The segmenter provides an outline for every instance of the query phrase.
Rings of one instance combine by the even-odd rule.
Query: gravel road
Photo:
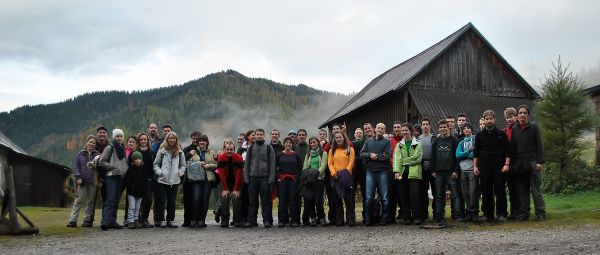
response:
[[[563,228],[530,229],[526,230],[499,230],[489,226],[469,230],[459,226],[447,229],[421,229],[415,226],[392,225],[383,227],[324,227],[276,228],[267,229],[260,227],[249,229],[234,228],[222,229],[214,222],[204,229],[148,229],[99,231],[78,236],[60,237],[31,237],[0,240],[0,254],[179,254],[205,254],[209,253],[226,254],[406,254],[600,254],[600,229],[597,225]]]

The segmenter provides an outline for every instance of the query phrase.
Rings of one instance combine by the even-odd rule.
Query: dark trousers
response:
[[[510,207],[510,215],[514,216],[518,215],[519,209],[518,200],[518,196],[515,185],[515,178],[514,173],[510,172],[506,174],[506,179],[505,177],[506,183],[507,188],[508,186],[508,192]]]
[[[234,224],[238,225],[242,225],[241,196],[237,197],[231,193],[229,195],[225,196],[226,197],[221,196],[221,206],[220,211],[222,218],[222,222],[228,222],[230,218],[230,202],[231,202],[233,209],[233,220]],[[231,183],[229,187],[233,187],[233,183]]]
[[[408,179],[408,173],[404,172],[402,176],[402,180],[397,180],[396,190],[396,194],[398,194],[400,204],[402,209],[401,212],[401,217],[405,220],[416,220],[414,219],[422,220],[422,208],[421,203],[422,197],[420,193],[421,191],[421,180],[415,179]]]
[[[101,224],[106,225],[116,224],[118,206],[119,206],[121,196],[123,177],[118,175],[114,176],[106,176],[104,179],[104,184],[103,184],[106,188],[106,196],[104,201],[103,199],[103,207]]]
[[[187,195],[191,197],[190,206],[191,207],[190,222],[196,222],[196,223],[205,221],[208,209],[211,191],[211,186],[209,182],[205,180],[206,181],[199,181],[189,182],[188,184],[190,187],[191,195]]]
[[[475,175],[473,171],[463,171],[461,177],[461,188],[465,204],[466,204],[465,209],[465,213],[469,214],[472,216],[478,216],[479,210],[480,188],[480,179],[478,175]]]
[[[389,178],[390,184],[388,185],[389,189],[389,205],[390,203],[389,210],[389,216],[391,221],[395,221],[396,216],[396,212],[400,216],[403,209],[400,196],[399,191],[396,187],[396,185],[400,185],[398,181],[394,177],[394,173],[389,173]],[[397,212],[396,208],[398,208]]]
[[[325,174],[326,176],[324,180],[324,183],[328,185],[324,185],[325,192],[327,196],[328,203],[328,207],[329,209],[327,214],[330,223],[334,223],[336,222],[334,202],[335,198],[334,193],[335,191],[330,184],[332,178],[329,171],[327,170]]]
[[[452,219],[456,219],[464,217],[465,205],[462,194],[461,185],[461,176],[462,172],[458,170],[458,175],[456,180],[455,178],[457,190],[457,196],[459,201],[458,205],[453,203],[451,205],[452,209],[451,207]]]
[[[184,182],[183,185],[183,191],[182,189],[183,195],[183,202],[184,212],[183,216],[184,220],[183,222],[185,225],[189,224],[192,219],[192,190],[191,188],[192,186],[190,182]]]
[[[271,188],[271,184],[268,183],[268,177],[250,177],[248,188],[249,202],[247,221],[251,224],[256,225],[257,221],[258,203],[259,197],[260,195],[261,208],[262,212],[263,224],[267,223],[271,224],[273,223],[272,212]]]
[[[345,191],[344,197],[340,197],[335,190],[333,193],[334,197],[333,202],[335,210],[336,225],[344,225],[344,203],[346,208],[345,215],[346,223],[351,224],[355,224],[355,211],[354,192],[352,187],[348,187]]]
[[[172,185],[168,185],[159,183],[158,186],[159,192],[158,201],[156,202],[157,212],[155,219],[157,219],[160,221],[165,221],[165,206],[167,212],[166,221],[172,222],[175,218],[176,200],[178,189],[178,184]]]
[[[297,188],[298,186],[296,180],[286,179],[278,182],[278,194],[279,198],[278,213],[278,222],[285,224],[294,223],[299,224],[300,222],[299,216],[300,212],[299,208],[297,207],[299,198],[297,194]]]
[[[530,197],[531,171],[520,171],[513,173],[514,181],[515,188],[517,196],[515,199],[518,206],[517,216],[529,217],[530,213]]]
[[[362,203],[365,203],[366,199],[366,194],[365,190],[366,184],[365,185],[366,180],[365,171],[363,167],[362,160],[358,159],[359,160],[355,160],[355,164],[353,172],[354,182],[353,189],[355,193],[360,189],[357,187],[360,187],[361,199]]]
[[[318,180],[314,186],[315,191],[314,195],[312,199],[308,199],[304,198],[304,211],[308,211],[309,214],[308,217],[311,218],[325,219],[324,204],[324,185],[323,180]]]
[[[153,199],[153,188],[152,181],[154,181],[150,178],[149,180],[148,178],[148,183],[146,191],[142,199],[140,213],[139,222],[144,223],[142,222],[148,221],[150,211],[152,207]]]
[[[494,207],[497,217],[507,217],[507,205],[505,181],[505,175],[501,171],[504,162],[500,162],[500,164],[481,165],[480,170],[480,179],[482,195],[482,211],[485,216],[492,219],[494,218]],[[494,160],[482,158],[482,162],[489,161],[494,161]],[[494,196],[495,198],[495,204],[494,201]]]
[[[431,171],[425,169],[429,169],[429,161],[424,160],[422,164],[423,173],[422,176],[423,178],[421,182],[421,194],[422,198],[421,203],[423,220],[427,219],[429,215],[429,198],[428,191],[430,187],[431,189],[433,199],[431,204],[431,208],[434,216],[435,214],[435,203],[436,199],[435,184],[435,179],[431,175]]]
[[[445,216],[446,196],[446,190],[449,188],[451,192],[451,204],[455,204],[450,208],[453,210],[460,207],[459,205],[460,201],[458,197],[458,188],[457,184],[456,179],[452,178],[452,171],[440,171],[435,178],[436,195],[436,199],[435,204],[436,206],[434,218],[437,220],[443,220]],[[453,215],[459,215],[459,212],[452,212]]]
[[[155,178],[152,182],[152,187],[154,203],[153,212],[153,219],[155,224],[159,223],[161,221],[159,217],[158,219],[158,204],[160,200],[160,188],[159,184]]]
[[[248,209],[250,201],[250,196],[248,196],[248,184],[244,184],[242,187],[240,198],[241,198],[241,205],[242,207],[240,208],[242,216],[242,223],[244,223],[248,221]]]

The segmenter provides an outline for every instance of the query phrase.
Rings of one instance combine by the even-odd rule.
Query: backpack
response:
[[[102,154],[95,156],[91,161],[87,163],[88,168],[95,171],[94,185],[100,187],[102,186],[103,180],[103,179],[106,175],[108,171],[106,168],[101,166],[100,161]],[[110,149],[109,159],[109,163],[112,159],[113,147],[109,145],[104,149]]]

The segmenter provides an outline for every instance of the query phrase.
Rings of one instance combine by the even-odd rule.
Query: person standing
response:
[[[297,153],[300,157],[301,161],[301,166],[303,165],[304,161],[305,158],[309,150],[309,146],[306,139],[307,139],[307,131],[304,129],[299,129],[297,132],[297,141],[294,145],[293,147],[293,151]],[[302,221],[303,225],[307,226],[310,225],[310,220],[309,216],[310,212],[304,211],[302,213]],[[302,207],[302,202],[301,198],[296,200],[297,206],[296,204],[296,209],[300,211]],[[303,168],[300,168],[300,172],[301,170]]]
[[[185,173],[186,168],[185,163],[185,155],[181,149],[178,137],[176,133],[172,131],[165,136],[165,142],[162,143],[153,164],[154,171],[158,178],[159,199],[156,204],[157,208],[157,214],[156,218],[159,220],[161,228],[177,228],[178,226],[174,223],[175,215],[176,199],[178,188],[181,178]],[[165,221],[165,206],[167,211],[166,222]]]
[[[482,207],[483,215],[479,221],[483,222],[495,220],[494,213],[495,209],[498,222],[502,223],[506,221],[507,211],[506,191],[505,182],[505,173],[509,172],[510,156],[510,149],[508,139],[503,131],[496,127],[496,117],[494,111],[488,110],[484,112],[483,117],[486,124],[485,128],[479,132],[475,138],[474,161],[474,173],[480,176],[480,180],[482,193]],[[494,204],[494,195],[496,199]]]
[[[270,143],[274,150],[275,156],[284,150],[284,147],[280,140],[280,131],[277,129],[273,129],[271,132],[271,141]]]
[[[128,205],[127,212],[127,221],[126,221],[128,229],[142,228],[144,226],[139,221],[140,209],[142,200],[146,195],[147,186],[149,185],[143,164],[144,164],[142,154],[138,151],[131,152],[131,163],[124,178],[124,185],[127,191],[127,201]]]
[[[431,164],[432,144],[437,137],[431,133],[431,121],[428,117],[424,117],[421,121],[422,134],[418,137],[421,145],[423,149],[422,168],[423,173],[423,177],[421,185],[421,192],[422,200],[421,204],[423,207],[421,212],[423,217],[422,221],[428,219],[429,213],[429,196],[428,192],[430,188],[433,199],[431,204],[431,208],[434,216],[435,214],[435,203],[436,199],[435,184],[435,180],[432,176],[432,172],[430,168]]]
[[[100,158],[100,166],[107,170],[103,183],[106,187],[106,200],[103,201],[103,205],[101,229],[105,231],[111,228],[116,229],[120,229],[123,227],[116,222],[118,206],[120,201],[122,188],[123,176],[125,175],[128,168],[127,159],[125,155],[124,132],[120,129],[115,129],[112,131],[113,139],[112,144],[106,147]]]
[[[366,200],[365,183],[365,172],[364,168],[363,161],[360,157],[360,153],[355,153],[355,162],[353,171],[354,183],[354,189],[355,193],[360,190],[361,198],[361,202],[364,204]],[[361,128],[357,128],[354,133],[354,138],[356,138],[352,142],[356,149],[355,151],[360,151],[364,145],[365,139],[363,131]],[[364,212],[363,210],[362,215],[364,219]]]
[[[389,172],[390,165],[389,161],[391,156],[391,142],[387,139],[383,138],[383,134],[385,133],[385,124],[381,123],[377,123],[375,130],[375,137],[367,140],[364,145],[360,154],[361,158],[365,159],[366,163],[365,167],[366,171],[366,202],[363,209],[365,212],[364,224],[367,226],[372,226],[371,209],[374,203],[375,191],[377,190],[382,202],[382,213],[379,225],[387,225],[390,220],[389,188],[390,180],[388,170]]]
[[[402,190],[400,178],[395,178],[395,172],[392,172],[390,180],[391,180],[390,193],[390,217],[392,221],[395,221],[396,215],[396,208],[398,208],[398,219],[402,218],[402,205],[400,196],[402,195],[398,193]],[[402,122],[398,121],[394,121],[392,128],[392,134],[389,140],[390,140],[392,151],[392,157],[390,157],[390,169],[393,171],[394,167],[394,158],[396,146],[398,143],[404,139],[402,132]]]
[[[211,182],[217,181],[214,171],[217,166],[215,159],[215,155],[213,151],[208,149],[209,143],[208,137],[204,134],[201,134],[198,138],[198,152],[189,159],[187,169],[186,182],[189,182],[191,194],[190,207],[191,211],[190,218],[190,227],[194,227],[203,228],[207,226],[205,223],[209,204],[211,189]]]
[[[276,155],[276,169],[278,189],[279,198],[278,215],[278,227],[283,227],[288,224],[292,227],[298,227],[300,224],[300,209],[296,207],[300,204],[297,201],[299,198],[297,194],[299,176],[302,169],[302,160],[297,152],[293,151],[293,141],[291,137],[286,137],[284,140],[284,151]]]
[[[217,164],[217,168],[222,188],[221,197],[221,222],[220,226],[225,228],[229,227],[230,212],[229,207],[231,202],[233,209],[233,221],[235,227],[242,227],[241,195],[240,192],[243,185],[243,166],[244,162],[242,156],[236,153],[235,152],[235,147],[233,143],[224,145],[224,153],[218,154]]]
[[[147,190],[143,193],[145,197],[142,197],[140,212],[139,223],[145,228],[152,228],[155,226],[149,223],[149,214],[152,207],[153,201],[153,191],[154,189],[153,184],[156,180],[154,171],[153,170],[154,155],[153,155],[149,141],[149,137],[146,133],[141,133],[137,135],[138,151],[142,154],[143,164],[144,171],[148,185],[146,185]]]
[[[83,223],[81,227],[93,227],[93,218],[95,207],[95,200],[98,188],[94,183],[94,179],[96,178],[96,171],[88,167],[88,162],[92,162],[96,156],[101,154],[95,149],[97,141],[96,137],[90,135],[86,139],[86,143],[83,150],[79,152],[75,159],[73,171],[77,185],[77,190],[75,200],[67,227],[76,227],[80,209],[83,207],[85,201],[85,216],[83,219]]]
[[[541,183],[541,172],[544,162],[544,151],[543,144],[539,127],[534,123],[529,121],[530,111],[526,105],[522,105],[517,108],[517,122],[512,129],[511,147],[515,158],[513,169],[515,173],[515,184],[518,195],[519,213],[515,219],[521,221],[529,219],[530,211],[530,193],[533,198],[536,216],[537,221],[545,220],[546,216],[545,209],[545,203],[540,189]]]
[[[510,170],[506,175],[506,185],[508,188],[509,193],[510,213],[507,219],[510,220],[514,220],[518,213],[519,208],[517,199],[518,195],[515,189],[515,182],[513,174]],[[512,136],[512,129],[516,121],[516,108],[510,107],[505,109],[504,113],[504,117],[506,126],[503,130],[508,138],[509,144]]]
[[[393,171],[395,174],[395,179],[398,180],[397,191],[402,209],[401,216],[405,225],[413,224],[418,225],[422,224],[421,205],[420,187],[422,178],[422,164],[423,149],[417,138],[412,136],[414,131],[413,126],[409,123],[402,123],[401,128],[402,139],[398,142],[394,151],[393,164]]]
[[[467,122],[461,123],[462,129],[462,134],[464,134],[464,138],[460,142],[456,151],[456,157],[459,162],[461,173],[461,189],[466,207],[464,221],[479,221],[479,201],[480,197],[479,176],[474,174],[474,162],[473,164],[474,152],[475,136],[473,136],[473,129],[471,124]]]
[[[256,142],[249,147],[247,153],[244,165],[244,182],[248,185],[249,203],[247,221],[244,225],[245,229],[256,225],[258,208],[259,194],[260,198],[263,222],[264,228],[271,228],[273,223],[272,212],[271,187],[275,182],[275,157],[273,148],[269,144],[265,144],[264,136],[265,130],[259,128],[254,131]]]
[[[312,171],[317,171],[317,179],[313,186],[309,186],[306,188],[312,188],[312,197],[310,198],[304,197],[304,210],[309,212],[309,215],[311,226],[315,226],[319,224],[323,226],[327,226],[327,220],[325,216],[323,196],[324,190],[324,177],[328,162],[327,157],[327,153],[322,150],[318,137],[310,137],[309,142],[310,149],[305,158],[303,168],[303,174]]]
[[[438,122],[439,135],[432,144],[432,148],[431,163],[430,167],[432,171],[432,175],[435,179],[436,199],[436,207],[435,211],[434,222],[445,224],[446,189],[450,188],[452,205],[451,207],[454,220],[461,220],[461,213],[455,210],[460,207],[460,201],[458,195],[459,190],[457,185],[458,171],[457,161],[455,155],[458,143],[455,137],[450,135],[449,125],[445,118]]]
[[[355,158],[355,153],[353,148],[349,146],[346,136],[340,131],[336,131],[334,134],[334,139],[330,150],[327,157],[328,164],[332,180],[330,185],[335,187],[333,193],[333,202],[335,210],[335,221],[336,226],[343,226],[347,223],[350,226],[355,226],[356,222],[355,218],[355,206],[352,188],[353,181],[352,174]],[[343,206],[344,202],[346,207],[346,222],[344,220],[344,210]]]
[[[182,193],[183,191],[184,220],[181,226],[184,227],[190,227],[192,210],[192,182],[186,180],[183,184],[183,188]],[[197,131],[193,131],[190,136],[192,143],[188,146],[183,149],[186,161],[186,162],[190,162],[192,157],[199,154],[200,150],[198,145],[201,134],[201,132]],[[201,168],[199,171],[203,171]]]

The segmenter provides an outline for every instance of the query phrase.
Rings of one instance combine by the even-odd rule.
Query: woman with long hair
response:
[[[161,145],[153,164],[154,172],[158,176],[159,194],[157,204],[157,218],[160,222],[160,228],[177,228],[178,226],[174,223],[176,204],[176,198],[181,176],[183,176],[186,168],[185,163],[185,156],[180,146],[180,142],[176,133],[172,131],[165,136],[164,142]],[[166,223],[165,220],[165,205],[167,210]]]
[[[86,206],[85,211],[85,216],[81,227],[92,227],[93,224],[92,219],[95,207],[95,200],[98,189],[98,187],[94,185],[94,179],[96,175],[96,171],[88,167],[88,162],[92,162],[96,156],[101,154],[95,149],[97,142],[97,138],[91,135],[87,137],[85,147],[77,155],[74,164],[74,169],[73,171],[76,179],[77,187],[77,191],[75,200],[69,222],[67,227],[76,227],[80,209],[82,208],[84,201]]]
[[[187,176],[187,180],[191,185],[191,211],[192,209],[190,227],[197,227],[202,228],[207,226],[205,223],[211,191],[211,182],[216,182],[216,176],[214,171],[217,166],[215,159],[215,154],[212,150],[208,150],[209,142],[207,135],[203,134],[199,136],[198,145],[199,153],[191,157],[188,163]]]
[[[303,167],[303,175],[307,172],[312,171],[316,171],[317,179],[312,186],[306,186],[313,189],[308,193],[312,193],[312,196],[308,198],[304,197],[304,209],[308,214],[311,226],[315,226],[319,224],[323,226],[327,226],[327,221],[325,215],[323,203],[324,201],[323,197],[324,187],[324,177],[328,162],[327,159],[327,153],[323,151],[319,138],[314,136],[309,139],[309,151],[306,155]]]
[[[333,202],[335,213],[336,226],[343,226],[347,223],[350,226],[355,226],[355,206],[352,187],[353,180],[352,173],[355,160],[355,150],[349,145],[348,140],[342,131],[336,131],[327,157],[328,159],[328,164],[331,176],[331,185],[334,186],[333,198]],[[345,203],[346,209],[346,222],[344,220],[344,212],[343,203]]]

